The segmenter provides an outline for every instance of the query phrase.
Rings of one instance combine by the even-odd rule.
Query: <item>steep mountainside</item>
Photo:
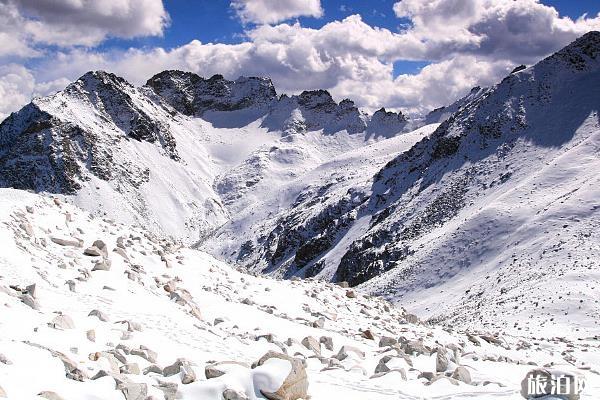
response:
[[[600,307],[594,295],[600,282],[596,273],[600,256],[598,215],[600,130],[598,117],[600,99],[600,33],[591,32],[533,67],[513,73],[493,88],[479,89],[463,100],[463,105],[431,134],[388,163],[372,178],[337,193],[329,182],[301,194],[289,210],[273,217],[274,225],[254,224],[237,239],[239,247],[229,245],[222,254],[253,268],[283,276],[299,275],[346,281],[368,291],[410,304],[418,311],[463,325],[482,323],[493,327],[515,322],[514,329],[556,329],[557,324],[576,331],[582,326],[597,326]],[[247,217],[242,215],[228,226],[245,223]]]

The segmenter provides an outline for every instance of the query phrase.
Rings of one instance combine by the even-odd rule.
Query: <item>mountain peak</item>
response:
[[[240,77],[233,81],[228,80],[218,73],[207,79],[201,77],[194,73],[174,70],[160,72],[148,80],[146,85],[159,95],[174,108],[185,115],[201,116],[208,111],[230,111],[248,108],[263,108],[276,98],[276,92],[273,84],[269,78],[259,77]]]
[[[113,73],[101,70],[96,70],[87,72],[67,87],[68,88],[73,86],[82,87],[92,91],[97,90],[98,86],[111,87],[134,87],[123,78]]]
[[[566,64],[570,67],[576,70],[583,70],[587,69],[593,64],[599,64],[600,46],[600,32],[596,31],[590,31],[577,39],[562,49],[539,63],[543,65],[549,62],[555,61],[559,61]]]

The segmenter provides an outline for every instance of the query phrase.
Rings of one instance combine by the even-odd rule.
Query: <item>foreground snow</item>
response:
[[[249,366],[271,350],[305,360],[311,399],[474,399],[519,399],[520,382],[534,363],[584,375],[587,383],[582,399],[595,399],[600,388],[598,338],[553,337],[525,339],[514,336],[459,332],[449,328],[427,326],[383,300],[368,297],[328,283],[306,280],[284,281],[246,275],[204,253],[176,246],[135,228],[95,218],[69,204],[16,190],[0,189],[0,354],[0,386],[9,399],[33,399],[40,392],[51,391],[66,399],[143,399],[150,395],[157,399],[223,399],[223,393],[237,393],[238,398],[263,399],[261,392],[274,392],[288,376],[291,366],[289,361],[273,358],[253,369]],[[459,364],[468,370],[473,383],[469,384],[446,377],[430,383],[426,372],[436,373],[436,349],[450,360],[441,373],[451,375]],[[106,243],[111,267],[103,271],[102,257],[83,254],[98,239]],[[207,380],[204,368],[224,360],[242,364],[216,365],[224,375]],[[180,358],[186,359],[171,377],[163,368],[173,365]]]

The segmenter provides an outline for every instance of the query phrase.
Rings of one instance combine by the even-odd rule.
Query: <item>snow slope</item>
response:
[[[315,276],[358,285],[359,289],[401,303],[415,313],[457,326],[508,330],[529,335],[566,331],[576,335],[594,335],[599,330],[598,262],[600,258],[598,214],[600,207],[598,200],[600,80],[600,32],[591,32],[535,66],[513,73],[491,88],[476,90],[455,105],[456,111],[430,133],[416,139],[380,168],[365,169],[365,175],[352,179],[359,163],[328,172],[331,177],[303,190],[280,189],[295,202],[283,202],[283,213],[276,203],[269,203],[262,215],[258,210],[236,215],[206,248],[220,248],[220,254],[251,269],[279,276]],[[378,152],[399,137],[372,146]],[[365,165],[372,155],[361,156]]]
[[[249,365],[270,350],[302,359],[307,373],[308,393],[313,400],[337,398],[352,399],[519,399],[520,381],[535,363],[582,375],[587,381],[581,399],[594,399],[600,387],[597,368],[600,363],[600,352],[594,339],[573,340],[572,336],[527,339],[510,335],[462,331],[421,324],[416,318],[382,300],[359,294],[322,281],[277,280],[245,274],[207,255],[163,239],[141,229],[97,218],[59,200],[10,189],[0,189],[0,331],[0,391],[9,399],[28,400],[45,391],[44,398],[85,399],[191,399],[221,400],[226,390],[228,398],[266,399],[259,390],[274,391],[290,372],[290,362],[276,358],[252,369]],[[85,250],[99,239],[108,246],[106,256],[84,255]],[[205,367],[225,373],[218,377],[205,378]],[[458,381],[449,377],[459,366],[467,370],[470,383],[463,369]],[[356,347],[342,352],[347,358],[337,356],[343,345]],[[308,335],[316,339],[309,347],[302,344]],[[93,268],[109,259],[111,268]],[[178,358],[183,365],[170,372]]]

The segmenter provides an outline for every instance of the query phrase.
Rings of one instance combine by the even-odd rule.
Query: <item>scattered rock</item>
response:
[[[128,374],[139,375],[141,372],[138,364],[136,363],[129,363],[122,365],[120,368],[120,372],[124,374]]]
[[[232,364],[241,366],[245,368],[250,368],[247,364],[235,361],[225,361],[216,363],[212,364],[205,365],[205,375],[206,379],[211,379],[219,377],[225,374],[225,369],[221,367],[228,365],[232,365]]]
[[[311,336],[309,336],[304,338],[301,342],[302,345],[306,348],[312,351],[316,356],[320,356],[321,354],[321,349],[320,342],[315,338]]]
[[[123,382],[116,387],[123,393],[126,400],[145,400],[147,395],[147,386],[145,383]]]
[[[38,392],[37,396],[50,400],[64,400],[61,396],[56,393],[52,391],[43,391],[39,393]]]
[[[196,381],[196,375],[194,371],[189,362],[185,361],[184,360],[181,366],[181,380],[182,384],[189,384],[195,381]]]
[[[83,242],[79,239],[68,237],[57,237],[51,236],[50,240],[55,243],[62,246],[77,247],[82,247]]]
[[[467,336],[468,340],[476,346],[481,346],[481,342],[480,341],[476,336],[469,334],[467,334]]]
[[[26,305],[35,310],[39,310],[40,306],[39,302],[31,296],[28,294],[23,294],[19,297],[21,301],[21,302]]]
[[[415,324],[419,323],[419,319],[416,315],[408,313],[405,316],[405,318],[408,323]]]
[[[424,345],[422,340],[410,340],[412,341],[407,341],[403,343],[402,344],[402,349],[406,353],[410,355],[417,355],[422,354],[429,355],[430,353]]]
[[[4,354],[0,353],[0,363],[7,365],[12,365],[12,363]]]
[[[86,248],[84,251],[84,255],[97,257],[104,256],[104,254],[100,249],[95,246],[93,246]]]
[[[177,397],[178,388],[178,384],[173,382],[164,382],[159,380],[158,385],[154,385],[154,388],[155,387],[162,391],[164,396],[164,400],[175,400]]]
[[[432,372],[426,371],[420,373],[417,378],[419,378],[417,379],[423,378],[430,382],[432,380],[435,378],[436,374]]]
[[[93,317],[97,317],[100,321],[104,322],[108,322],[109,320],[108,316],[103,312],[99,310],[95,309],[91,311],[89,311],[91,312],[87,315]]]
[[[367,330],[362,331],[361,336],[369,340],[375,340],[375,339],[374,335],[370,329],[365,329]]]
[[[57,316],[49,323],[49,326],[55,329],[59,329],[63,330],[70,329],[74,329],[75,327],[73,320],[67,315],[62,314]]]
[[[470,372],[463,366],[458,366],[454,371],[451,376],[453,378],[459,381],[469,384],[471,383],[471,379]]]
[[[157,359],[157,353],[144,346],[141,346],[137,349],[132,349],[130,353],[131,355],[135,355],[139,356],[143,358],[151,363],[156,363]]]
[[[346,297],[349,298],[356,298],[356,293],[352,290],[347,290],[346,293]]]
[[[179,373],[183,364],[183,360],[182,359],[178,359],[172,364],[163,368],[162,373],[163,377],[169,377],[175,375]]]
[[[151,364],[143,370],[143,374],[146,375],[150,373],[163,374],[163,369],[159,367],[159,366],[155,364]]]
[[[325,318],[321,317],[316,320],[317,321],[312,322],[311,326],[315,328],[322,329],[324,328],[325,324]]]
[[[441,347],[438,347],[436,353],[436,372],[443,372],[447,370],[448,368],[449,362],[447,353],[445,348]]]
[[[459,384],[457,380],[453,378],[442,375],[437,375],[429,382],[425,385],[430,385],[437,381],[442,380],[446,380],[452,384],[456,386],[460,385]]]
[[[27,286],[26,287],[26,293],[35,299],[37,298],[36,293],[37,295],[36,289],[36,285],[35,283]]]
[[[103,260],[96,262],[93,268],[92,267],[92,271],[109,271],[111,267],[111,261],[107,259],[103,259]]]
[[[346,346],[342,346],[337,354],[334,358],[339,359],[337,360],[342,361],[345,359],[349,356],[349,353],[352,353],[356,355],[361,359],[365,360],[365,353],[356,347],[350,346],[344,345]]]
[[[94,342],[95,342],[96,338],[95,330],[91,329],[93,330],[90,330],[86,331],[86,336],[89,341]]]
[[[398,343],[397,339],[390,337],[383,336],[382,338],[381,336],[379,343],[379,347],[384,347],[393,346],[397,344]]]
[[[562,394],[559,397],[563,400],[579,400],[581,387],[577,387],[580,377],[568,372],[564,371],[545,368],[538,368],[529,371],[521,382],[521,395],[525,398],[531,398],[544,397],[539,395],[541,393],[529,393],[529,384],[530,380],[537,382],[541,382],[541,387],[537,388],[544,394],[553,398],[555,397],[550,395]]]
[[[325,336],[321,336],[319,341],[320,341],[321,345],[322,343],[326,349],[330,351],[333,351],[334,343],[333,345],[333,340],[331,337]]]
[[[113,249],[113,253],[114,252],[118,254],[127,261],[129,261],[129,258],[126,252],[123,248],[119,247],[117,247]]]
[[[243,393],[241,393],[232,389],[225,389],[227,390],[223,391],[222,396],[224,400],[248,400],[248,397]]]

